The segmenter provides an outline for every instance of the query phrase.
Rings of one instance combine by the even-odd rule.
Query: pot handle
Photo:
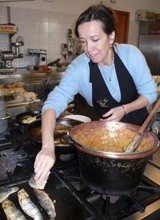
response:
[[[8,113],[7,112],[6,117],[0,118],[0,120],[5,120],[11,117],[12,116]]]

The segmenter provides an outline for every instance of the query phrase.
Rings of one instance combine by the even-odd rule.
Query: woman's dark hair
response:
[[[81,14],[77,20],[75,27],[75,33],[76,37],[79,37],[78,28],[79,25],[85,22],[89,22],[95,20],[100,21],[102,24],[102,28],[104,32],[108,35],[110,35],[114,30],[116,34],[116,16],[113,10],[108,7],[101,4],[99,4],[97,5],[91,6]]]

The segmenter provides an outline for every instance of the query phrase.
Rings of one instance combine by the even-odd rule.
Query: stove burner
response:
[[[22,161],[28,157],[27,153],[19,146],[15,146],[9,145],[5,145],[5,148],[7,149],[2,149],[4,150],[0,151],[0,180],[7,178],[11,178],[11,177],[14,172],[18,161]],[[6,147],[8,146],[8,148]]]
[[[105,219],[114,220],[134,220],[132,219],[141,220],[160,219],[160,184],[159,173],[160,167],[150,161],[147,166],[141,183],[135,191],[128,195],[124,195],[114,204],[110,203],[109,197],[106,199],[101,195],[88,188],[81,180],[79,173],[78,158],[76,152],[67,154],[68,160],[64,159],[65,155],[60,153],[56,152],[57,159],[55,164],[51,171],[51,173],[45,189],[51,198],[57,200],[55,205],[57,213],[57,219],[66,220],[72,219],[83,220],[107,220]],[[13,120],[7,131],[2,135],[0,135],[0,186],[6,187],[7,186],[19,186],[20,188],[24,188],[30,192],[31,198],[34,196],[28,184],[28,180],[33,173],[33,167],[35,156],[40,148],[34,143],[27,138],[23,129],[15,125]],[[6,220],[5,215],[0,205],[0,219]],[[9,198],[16,203],[15,196]],[[44,215],[44,220],[48,220]]]
[[[8,179],[11,181],[12,181],[15,169],[16,169],[18,163],[22,163],[24,161],[29,160],[30,156],[30,155],[25,149],[25,144],[29,141],[25,134],[25,133],[22,132],[22,129],[21,129],[15,125],[14,121],[10,120],[9,123],[9,128],[4,133],[0,134],[0,180]]]
[[[146,215],[146,208],[148,211],[148,207],[155,203],[160,202],[160,187],[158,186],[155,187],[154,184],[150,185],[146,180],[146,178],[144,178],[138,188],[133,192],[129,195],[125,195],[121,196],[119,200],[115,204],[111,204],[108,196],[104,200],[102,196],[95,192],[90,189],[81,182],[80,177],[76,174],[74,169],[70,171],[68,176],[67,172],[67,167],[66,170],[60,171],[55,171],[54,174],[62,183],[61,187],[66,187],[71,193],[88,212],[93,216],[95,216],[95,219],[101,220],[105,219],[116,220],[128,219],[128,218],[136,213],[141,214],[142,218],[134,218],[137,219],[147,219],[142,217]],[[155,211],[154,204],[151,210],[150,208],[150,213],[147,215],[152,215]],[[159,207],[156,208],[160,211],[159,208]],[[159,213],[159,218],[160,216],[160,212]]]

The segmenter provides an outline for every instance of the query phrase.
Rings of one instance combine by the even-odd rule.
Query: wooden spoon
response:
[[[160,109],[160,98],[156,103],[152,109],[144,122],[141,126],[138,132],[135,136],[133,140],[131,142],[126,148],[125,151],[126,153],[135,151],[135,146],[137,143],[138,141],[139,143],[139,138],[140,140],[142,135],[143,137],[143,134],[148,125],[151,121],[154,116],[154,115],[158,109],[159,107]],[[136,149],[138,146],[140,145],[136,146]]]

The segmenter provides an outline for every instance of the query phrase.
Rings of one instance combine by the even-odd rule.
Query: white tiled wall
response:
[[[135,21],[131,21],[129,27],[129,28],[128,43],[133,44],[133,45],[138,46],[138,42],[139,28],[139,22]]]
[[[24,39],[24,46],[20,46],[20,53],[24,54],[24,59],[14,59],[13,64],[17,67],[21,67],[33,64],[35,58],[27,55],[27,48],[36,49],[47,49],[47,62],[50,62],[58,58],[61,58],[61,43],[66,43],[67,37],[68,29],[73,28],[74,23],[78,15],[74,14],[62,13],[38,10],[27,9],[15,8],[10,8],[11,19],[11,23],[15,23],[18,28],[18,32],[12,38],[12,42],[16,41],[17,36],[22,36]],[[0,50],[9,50],[8,35],[6,34],[0,34]],[[8,23],[7,16],[6,7],[0,7],[0,24]],[[14,51],[14,46],[13,49]]]
[[[15,42],[17,36],[22,36],[24,39],[24,46],[20,46],[20,52],[24,54],[24,58],[20,59],[14,59],[13,64],[16,67],[22,67],[34,64],[36,58],[31,56],[26,55],[28,48],[35,49],[47,49],[47,61],[48,63],[58,58],[61,58],[61,43],[66,43],[68,30],[69,29],[74,27],[74,23],[79,15],[75,14],[65,13],[59,12],[38,10],[32,9],[27,9],[11,7],[10,10],[11,23],[15,23],[18,28],[18,33],[12,37],[12,42]],[[138,33],[138,22],[130,22],[129,34],[129,38],[128,43],[135,45],[137,45]],[[0,34],[0,50],[9,50],[8,35],[6,34]],[[7,7],[1,5],[0,10],[0,24],[8,23],[7,14]]]
[[[0,37],[0,50],[4,50],[8,49],[8,36],[5,34],[1,34]],[[0,7],[0,24],[2,24],[6,23],[7,17],[7,12],[6,7]]]

